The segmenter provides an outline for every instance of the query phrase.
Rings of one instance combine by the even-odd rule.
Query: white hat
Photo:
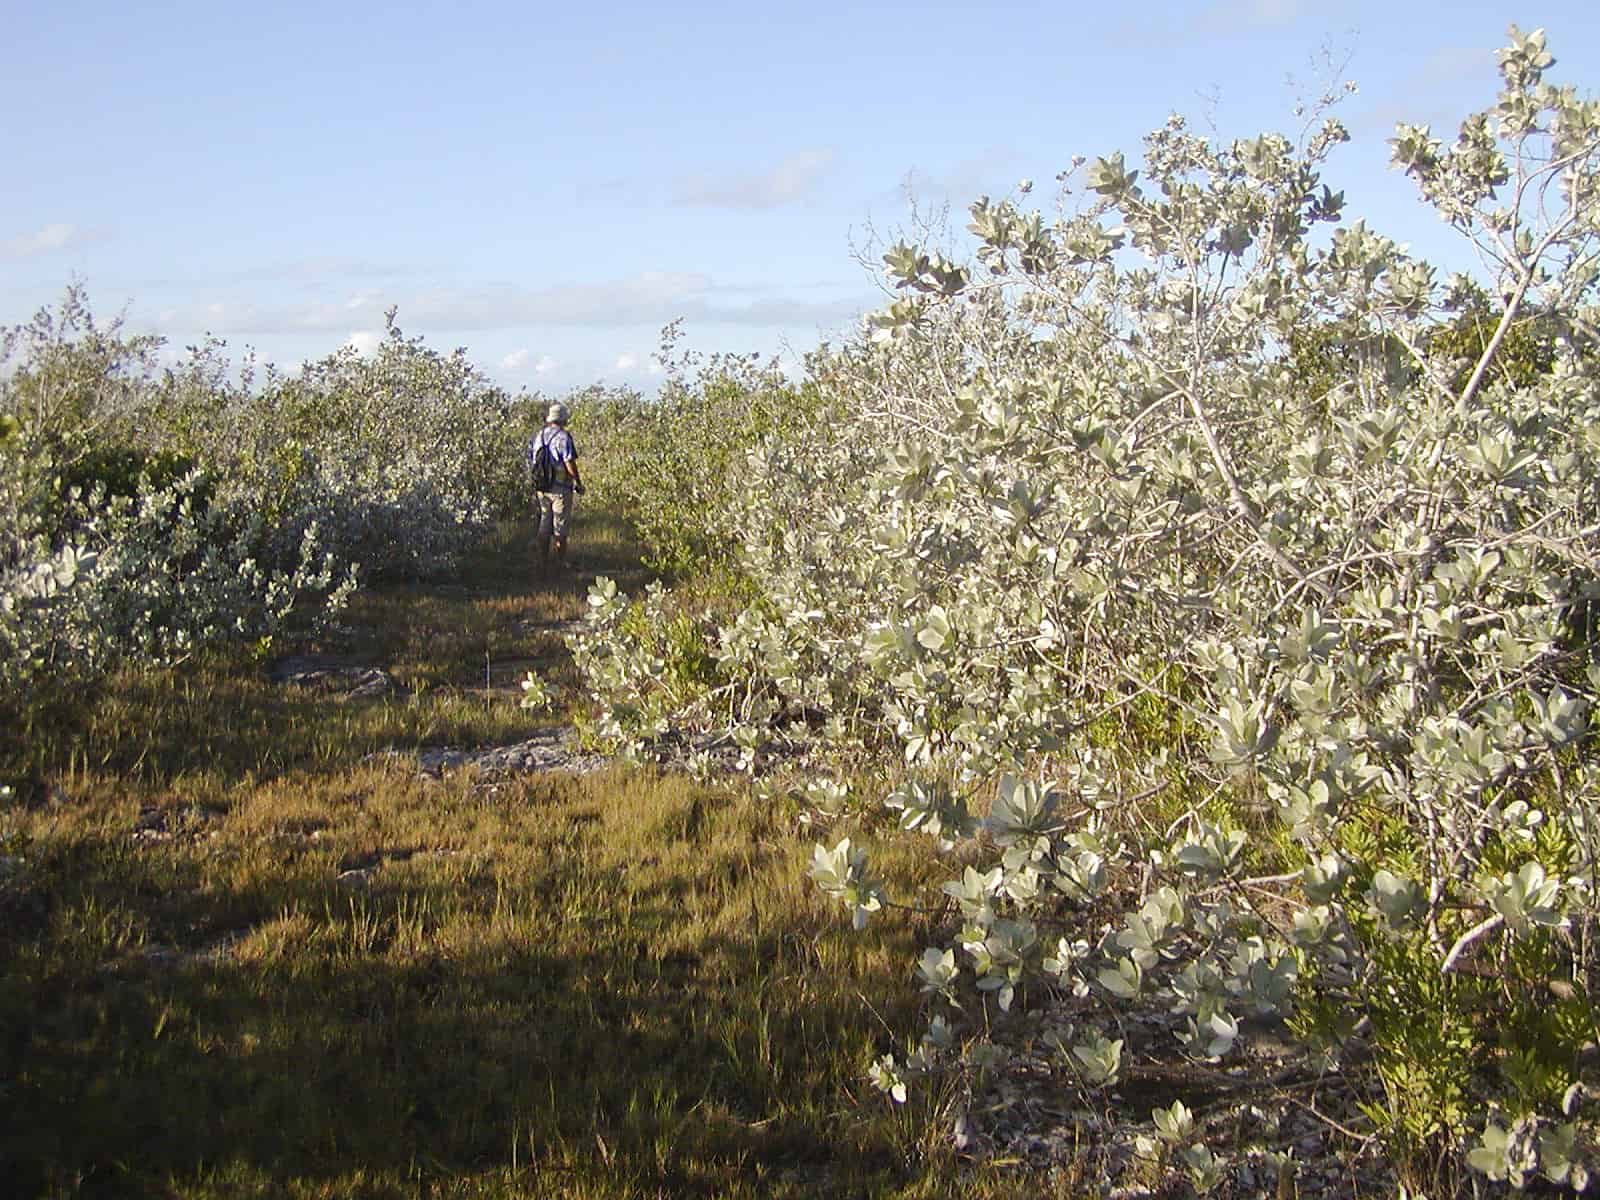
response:
[[[563,425],[567,423],[570,417],[570,412],[566,405],[559,402],[550,404],[547,413],[547,421]]]

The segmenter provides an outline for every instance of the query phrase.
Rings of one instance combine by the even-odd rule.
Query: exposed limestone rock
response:
[[[320,655],[293,655],[276,660],[269,669],[269,676],[275,682],[309,689],[347,699],[370,698],[391,694],[404,695],[407,689],[387,671],[374,667],[355,665]]]
[[[471,749],[448,747],[428,747],[415,752],[385,751],[368,757],[374,759],[415,758],[422,774],[439,778],[447,771],[469,766],[491,774],[536,771],[561,771],[584,775],[601,768],[607,761],[604,756],[578,751],[575,730],[565,728],[542,731],[523,741],[505,746]]]

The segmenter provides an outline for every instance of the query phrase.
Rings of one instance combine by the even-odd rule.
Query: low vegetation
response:
[[[1500,56],[1503,91],[1447,145],[1424,127],[1397,127],[1392,158],[1487,265],[1483,278],[1447,277],[1356,219],[1324,177],[1347,134],[1325,96],[1299,134],[1214,141],[1173,116],[1132,166],[1120,152],[1073,163],[1051,214],[1029,208],[1032,185],[972,205],[969,248],[897,242],[882,257],[897,299],[845,344],[815,352],[802,385],[749,358],[677,361],[660,397],[590,390],[572,398],[579,440],[600,461],[575,577],[530,578],[516,471],[541,398],[508,395],[396,330],[372,360],[343,353],[290,377],[228,370],[209,346],[178,371],[154,371],[147,342],[95,327],[79,295],[6,338],[2,391],[0,818],[0,1155],[38,1195],[1079,1195],[1109,1179],[1132,1194],[1442,1194],[1588,1186],[1600,1120],[1595,934],[1600,927],[1600,674],[1594,614],[1600,581],[1600,104],[1552,83],[1544,35],[1514,29]],[[536,746],[544,770],[505,757]]]
[[[52,766],[43,792],[4,810],[0,867],[0,1161],[15,1196],[750,1196],[1019,1194],[1002,1177],[961,1192],[938,1169],[946,1158],[916,1118],[856,1107],[869,1063],[912,1014],[901,982],[909,930],[863,943],[825,909],[803,874],[810,841],[794,807],[674,773],[611,768],[593,774],[419,770],[418,749],[508,744],[565,721],[573,676],[560,633],[584,608],[582,584],[533,582],[525,527],[502,527],[450,583],[391,583],[354,597],[336,626],[293,650],[324,664],[384,669],[393,681],[381,695],[348,696],[317,683],[274,683],[271,660],[219,650],[171,671],[120,671],[32,756]],[[638,551],[603,514],[586,516],[578,565],[627,577]],[[557,697],[557,711],[535,716],[520,706],[520,680],[536,669]],[[924,868],[909,848],[896,865],[910,885]]]

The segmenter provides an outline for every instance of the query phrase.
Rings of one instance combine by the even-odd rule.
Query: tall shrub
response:
[[[656,570],[680,576],[726,568],[734,561],[735,535],[726,518],[736,504],[745,454],[765,439],[791,436],[817,408],[816,393],[788,382],[776,363],[752,355],[720,354],[705,358],[674,353],[677,326],[666,329],[660,359],[668,371],[657,396],[609,396],[607,404],[586,404],[586,428],[595,430],[610,453],[596,493],[623,512],[644,544],[646,564]]]
[[[372,578],[445,574],[492,521],[524,512],[523,447],[537,420],[529,397],[513,397],[487,381],[459,350],[446,356],[403,334],[390,313],[387,336],[370,357],[345,348],[288,376],[247,359],[230,364],[220,343],[209,341],[176,366],[162,368],[155,357],[161,342],[96,323],[81,289],[71,288],[60,306],[3,335],[0,408],[0,678],[14,706],[27,707],[34,690],[84,681],[121,662],[168,663],[214,641],[268,638],[294,614],[311,615],[340,603],[361,576]]]
[[[1275,134],[1217,144],[1175,117],[1147,139],[1140,167],[1112,153],[1068,174],[1058,217],[985,198],[972,205],[973,258],[901,244],[884,256],[900,298],[822,368],[818,381],[835,420],[760,447],[734,494],[745,568],[764,594],[719,640],[725,704],[697,709],[770,739],[894,746],[906,774],[889,807],[969,865],[943,888],[962,918],[917,966],[936,1021],[917,1053],[879,1064],[879,1083],[900,1097],[912,1075],[993,1058],[956,1052],[963,1015],[1059,990],[1081,997],[1060,1047],[1062,1076],[1091,1091],[1122,1077],[1121,1012],[1133,1005],[1199,1061],[1233,1057],[1252,1023],[1278,1024],[1346,1059],[1367,1119],[1417,1172],[1463,1161],[1495,1178],[1579,1179],[1585,1124],[1573,1122],[1580,1046],[1594,1036],[1592,931],[1600,852],[1592,722],[1600,680],[1590,647],[1600,534],[1595,235],[1600,232],[1600,105],[1543,80],[1551,61],[1542,34],[1515,31],[1500,57],[1503,92],[1447,146],[1422,127],[1397,128],[1393,159],[1491,266],[1489,336],[1473,350],[1447,333],[1486,288],[1436,271],[1345,212],[1321,173],[1346,130],[1329,116],[1300,142]],[[813,876],[863,922],[884,900],[861,846],[818,846]],[[1557,328],[1546,370],[1495,370],[1525,312]],[[1198,1179],[1217,1166],[1210,1149],[1185,1147]],[[1338,349],[1308,370],[1307,337]],[[1105,935],[1081,916],[1123,908]],[[596,597],[603,624],[621,600]]]

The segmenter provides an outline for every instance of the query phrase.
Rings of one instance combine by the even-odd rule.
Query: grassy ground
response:
[[[524,531],[508,530],[451,584],[391,587],[362,596],[329,642],[290,649],[391,671],[404,690],[352,700],[272,683],[265,661],[226,655],[161,675],[131,675],[47,714],[26,730],[42,788],[0,815],[0,1177],[20,1196],[1038,1196],[1040,1180],[963,1174],[927,1132],[931,1110],[891,1110],[862,1081],[867,1065],[909,1027],[914,927],[851,936],[803,876],[814,833],[737,786],[701,787],[681,776],[622,771],[485,778],[468,769],[430,780],[408,759],[376,751],[512,743],[538,724],[517,706],[517,679],[535,667],[573,695],[556,624],[580,615],[588,578],[602,571],[638,584],[633,548],[603,515],[584,522],[571,576],[548,585],[533,579]],[[915,871],[910,852],[881,860],[890,871]],[[864,998],[903,997],[890,1010]]]

